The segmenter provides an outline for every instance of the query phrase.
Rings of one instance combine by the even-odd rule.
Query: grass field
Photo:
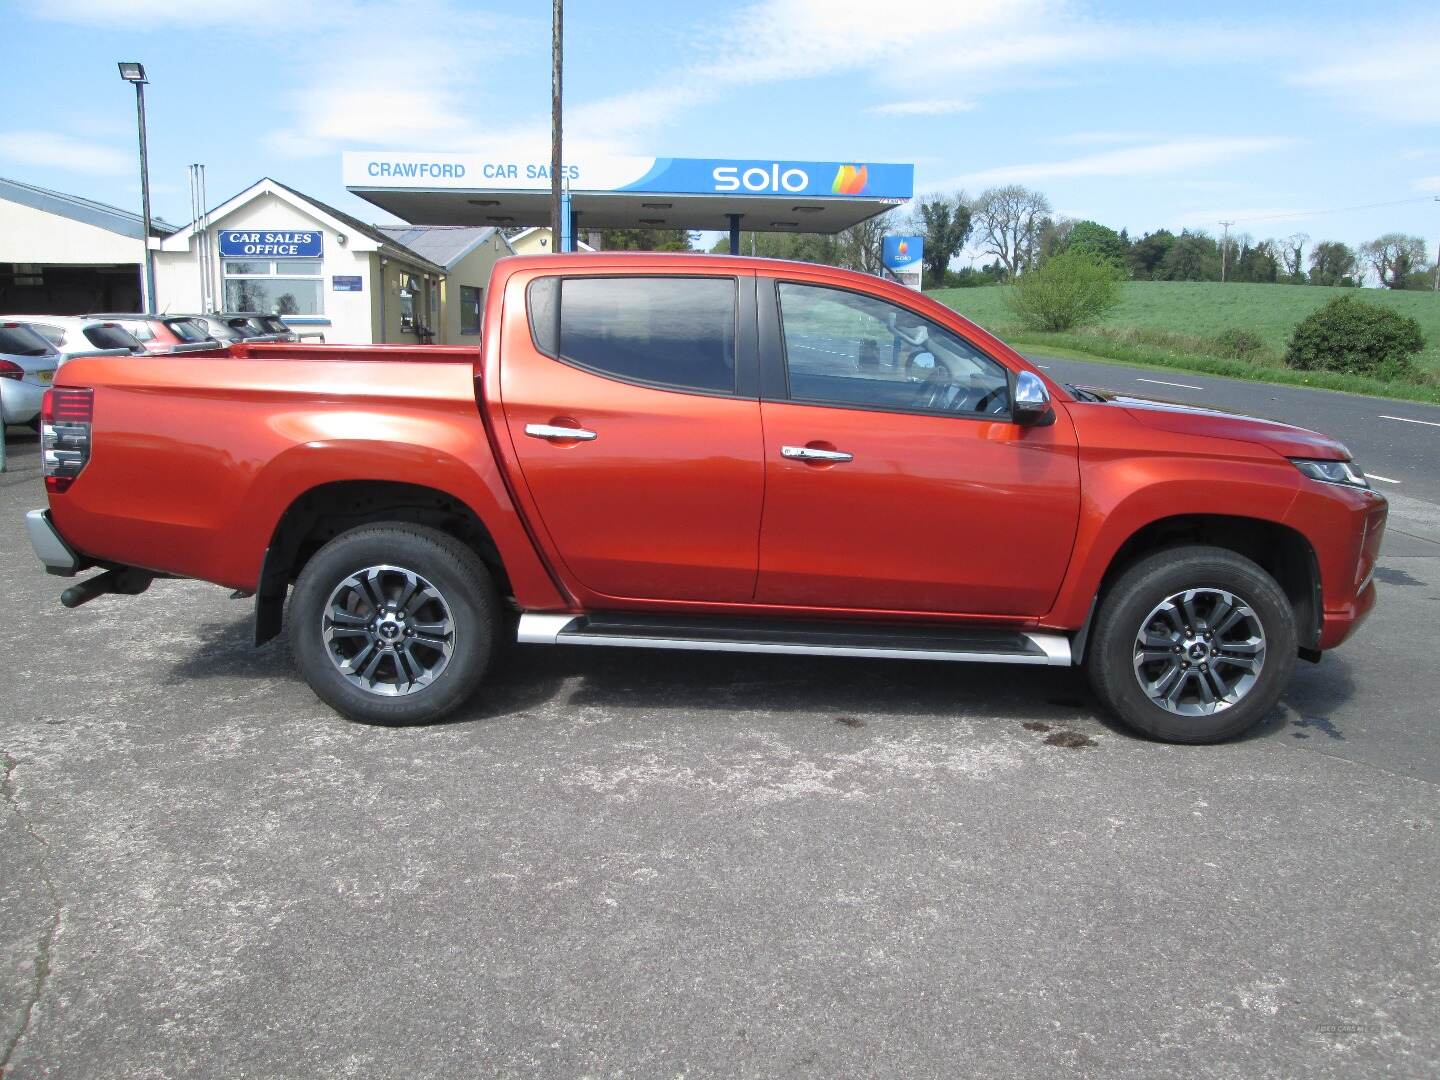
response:
[[[1261,360],[1276,364],[1297,321],[1333,297],[1346,294],[1396,309],[1420,322],[1427,346],[1417,361],[1435,376],[1440,376],[1440,294],[1430,291],[1357,290],[1303,286],[1194,282],[1126,282],[1121,302],[1098,326],[1109,331],[1137,330],[1206,339],[1232,327],[1253,331],[1265,341],[1271,355]],[[1018,321],[1005,304],[1005,288],[935,289],[929,295],[1007,339],[1013,338],[1035,345],[1053,337],[1056,344],[1092,351],[1073,342],[1083,334],[1049,335],[1017,331]],[[1096,354],[1117,359],[1134,359],[1106,347],[1112,343],[1096,338]]]

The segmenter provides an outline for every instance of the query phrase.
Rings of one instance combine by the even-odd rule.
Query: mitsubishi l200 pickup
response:
[[[253,595],[257,643],[287,629],[295,662],[316,694],[348,718],[383,724],[427,722],[449,714],[480,688],[503,642],[1083,666],[1101,702],[1131,727],[1160,739],[1194,744],[1232,738],[1274,707],[1297,661],[1339,646],[1369,613],[1387,507],[1337,440],[1282,424],[1059,385],[989,333],[925,296],[876,278],[823,266],[718,256],[602,253],[501,259],[488,286],[479,348],[237,344],[217,358],[80,358],[62,369],[43,406],[43,450],[49,506],[28,516],[34,548],[54,574],[102,570],[64,592],[69,607],[106,593],[139,594],[158,576],[197,578]]]

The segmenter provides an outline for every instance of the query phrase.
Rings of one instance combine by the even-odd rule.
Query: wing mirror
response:
[[[1048,390],[1042,380],[1032,372],[1022,371],[1017,375],[1012,406],[1012,419],[1015,424],[1023,426],[1040,426],[1053,421],[1054,415]]]

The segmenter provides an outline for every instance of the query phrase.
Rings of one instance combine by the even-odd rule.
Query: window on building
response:
[[[225,309],[230,311],[280,315],[323,315],[323,288],[321,260],[301,259],[262,260],[246,259],[223,259],[222,263]]]
[[[459,291],[460,301],[460,330],[462,334],[480,334],[483,290],[477,287],[461,286]]]
[[[584,368],[623,379],[696,390],[731,393],[735,392],[735,340],[737,289],[733,277],[702,277],[689,278],[656,276],[617,278],[588,277],[566,278],[560,284],[558,357]],[[554,306],[541,297],[541,310],[552,311]]]

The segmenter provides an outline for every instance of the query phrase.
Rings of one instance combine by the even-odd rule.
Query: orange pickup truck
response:
[[[477,690],[503,642],[1084,666],[1102,702],[1135,728],[1168,741],[1213,742],[1249,728],[1278,701],[1296,661],[1338,646],[1370,611],[1386,505],[1336,440],[1281,424],[1058,385],[994,337],[934,301],[877,278],[814,265],[726,257],[598,254],[502,259],[490,283],[479,349],[238,344],[216,359],[80,359],[64,367],[43,408],[43,448],[50,507],[28,517],[33,545],[52,573],[104,570],[64,592],[69,607],[106,593],[139,594],[159,575],[198,578],[254,595],[257,641],[287,628],[298,667],[319,696],[348,717],[379,723],[425,722],[450,712]]]

